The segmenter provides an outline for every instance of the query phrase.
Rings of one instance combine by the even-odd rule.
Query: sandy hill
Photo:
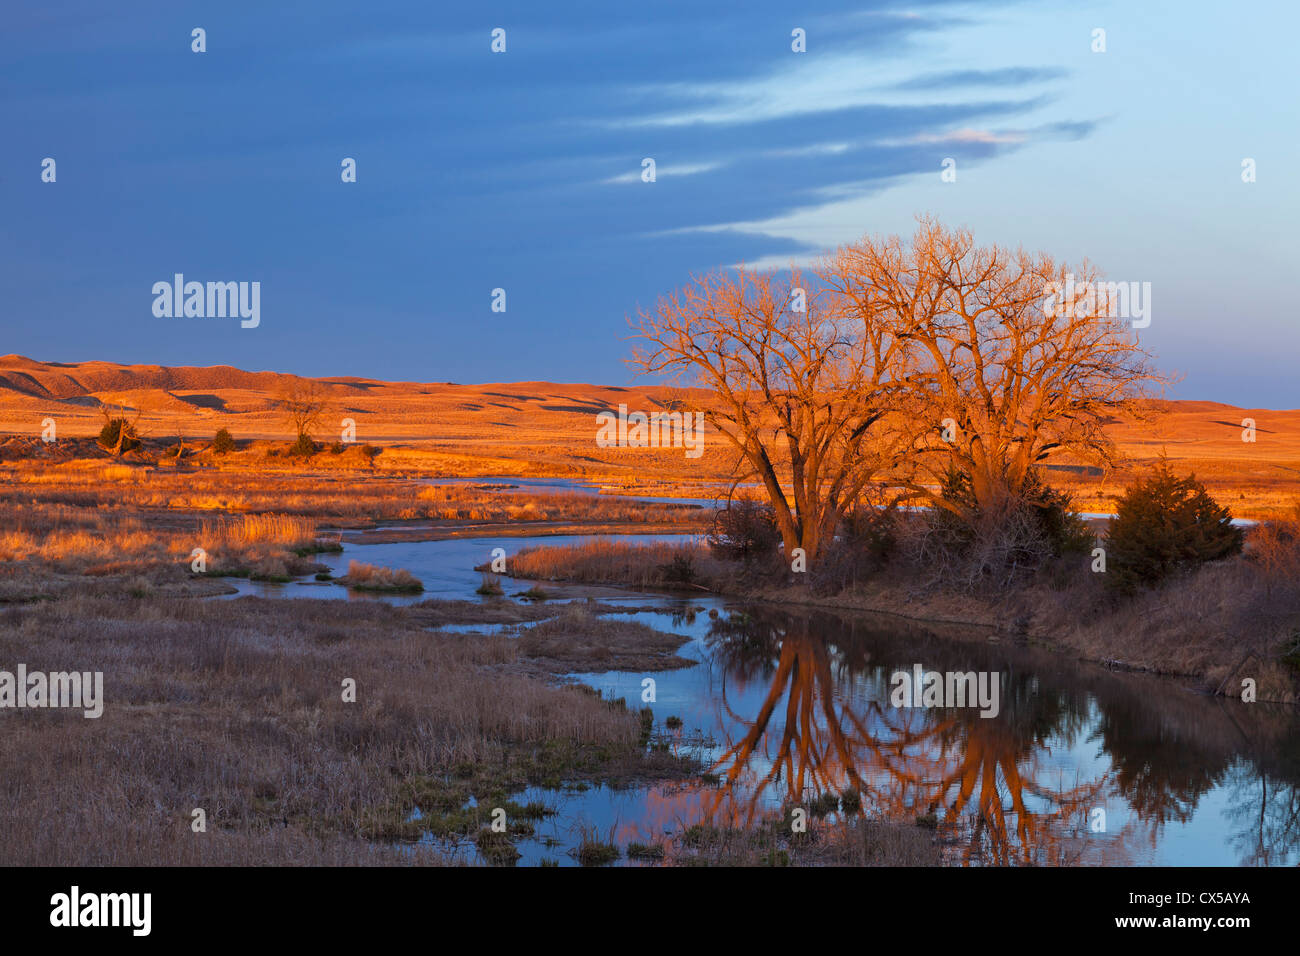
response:
[[[485,459],[532,462],[582,462],[594,465],[629,456],[628,450],[595,448],[596,414],[626,404],[632,410],[655,411],[671,399],[691,396],[693,391],[652,386],[634,388],[541,382],[471,384],[390,382],[355,377],[328,377],[315,380],[327,400],[327,411],[316,437],[326,441],[339,436],[345,418],[355,422],[357,441],[407,445]],[[142,411],[141,428],[148,436],[205,439],[224,426],[238,439],[286,439],[291,437],[280,406],[280,396],[298,377],[272,372],[251,372],[229,367],[169,367],[98,362],[70,363],[40,362],[14,355],[0,357],[0,433],[38,436],[45,418],[54,418],[60,438],[96,435],[103,424],[102,407],[119,407]],[[695,392],[695,408],[706,395]],[[688,463],[698,473],[700,460]]]
[[[610,471],[634,478],[651,474],[698,478],[725,473],[733,455],[713,433],[704,459],[686,460],[682,452],[649,454],[646,450],[600,449],[595,446],[596,414],[624,403],[632,410],[653,411],[678,398],[697,410],[707,401],[707,392],[651,386],[630,387],[534,382],[475,384],[391,382],[355,377],[331,377],[316,379],[329,402],[318,437],[326,441],[339,435],[344,418],[355,421],[358,441],[413,446],[467,459],[466,468],[484,467],[484,473],[508,473],[511,462],[584,473]],[[145,434],[205,439],[224,426],[239,439],[287,439],[291,437],[278,404],[280,392],[297,377],[269,371],[251,372],[227,366],[197,367],[42,362],[16,355],[0,356],[0,433],[37,437],[46,418],[55,419],[60,437],[96,435],[102,424],[101,404],[142,410]],[[1209,401],[1163,402],[1162,414],[1150,424],[1115,424],[1111,433],[1126,454],[1140,465],[1164,453],[1217,483],[1250,486],[1279,498],[1300,494],[1300,410],[1247,409]],[[1244,419],[1254,419],[1257,440],[1242,442]]]

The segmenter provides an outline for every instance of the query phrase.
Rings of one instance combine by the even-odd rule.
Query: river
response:
[[[523,865],[551,862],[569,866],[581,827],[621,845],[672,840],[693,824],[748,825],[790,803],[806,805],[823,794],[858,793],[865,813],[910,821],[921,818],[942,836],[948,863],[971,865],[1295,865],[1300,862],[1300,719],[1295,708],[1206,697],[1167,679],[1115,672],[1040,650],[944,636],[896,618],[739,605],[719,598],[547,584],[558,601],[597,593],[602,601],[655,608],[638,614],[646,624],[691,638],[679,653],[697,662],[691,668],[657,673],[591,673],[570,676],[636,708],[650,706],[661,728],[671,716],[681,720],[671,745],[702,760],[719,782],[633,787],[526,791],[517,801],[540,800],[559,812],[538,824],[536,837],[516,841]],[[320,559],[339,575],[352,559],[411,571],[427,588],[420,596],[360,596],[337,585],[236,583],[243,595],[413,602],[431,598],[478,600],[479,566],[499,547],[511,554],[525,547],[580,543],[585,535],[355,544]],[[999,712],[986,718],[974,707],[894,707],[895,673],[914,673],[918,664],[927,672],[989,674],[999,683]],[[656,681],[656,701],[642,704],[642,679]],[[526,590],[533,582],[504,579],[508,596]],[[475,859],[472,843],[447,848]],[[662,540],[674,537],[643,535],[619,540]]]

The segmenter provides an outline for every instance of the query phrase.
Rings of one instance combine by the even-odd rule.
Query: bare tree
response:
[[[913,459],[915,471],[899,480],[913,494],[973,522],[978,514],[999,521],[1024,490],[1031,468],[1055,453],[1068,453],[1110,465],[1115,448],[1103,429],[1112,416],[1136,413],[1149,385],[1163,381],[1153,371],[1149,357],[1125,323],[1110,316],[1108,299],[1083,300],[1064,309],[1052,293],[1068,284],[1097,283],[1097,273],[1086,262],[1077,271],[1044,255],[976,245],[968,230],[948,230],[930,219],[922,219],[909,246],[896,237],[861,241],[838,249],[826,266],[829,285],[871,324],[887,328],[907,346],[914,371],[907,393],[923,427]],[[975,507],[944,498],[936,489],[953,470],[970,476]]]
[[[894,394],[901,381],[898,364],[905,351],[889,330],[860,315],[839,309],[839,302],[807,284],[797,269],[785,281],[770,273],[742,269],[697,277],[680,291],[660,299],[654,311],[641,310],[632,324],[645,343],[630,362],[644,374],[665,373],[711,389],[716,395],[705,417],[736,449],[748,476],[762,482],[788,555],[802,547],[809,565],[832,535],[840,517],[881,469],[891,466],[905,447],[889,420]]]
[[[286,421],[294,431],[297,438],[310,440],[312,430],[318,427],[326,407],[326,397],[322,388],[316,380],[294,377],[283,384],[278,391],[279,402]]]

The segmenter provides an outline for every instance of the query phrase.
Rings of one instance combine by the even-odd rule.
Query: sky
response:
[[[1275,2],[1232,8],[1204,2],[869,2],[439,3],[132,2],[50,2],[9,6],[0,35],[0,350],[47,361],[209,365],[411,381],[633,383],[627,317],[702,271],[745,264],[785,269],[866,234],[911,234],[918,214],[972,229],[977,240],[1093,262],[1109,280],[1151,282],[1151,322],[1141,339],[1178,383],[1167,394],[1252,407],[1299,407],[1300,311],[1293,296],[1300,203],[1295,37],[1300,34],[1300,4]],[[156,317],[152,287],[179,272],[188,280],[260,282],[260,323],[254,329],[228,318]],[[342,182],[343,159],[356,160],[356,182]],[[193,29],[205,30],[206,51],[193,52]],[[655,182],[641,180],[644,159],[655,160]],[[505,289],[505,312],[493,311],[493,289]],[[1243,160],[1255,160],[1255,182],[1243,182]],[[804,30],[806,52],[792,50],[794,29]],[[505,30],[505,52],[491,50],[496,29]],[[955,160],[955,181],[942,178],[944,159]],[[54,159],[54,182],[43,181],[45,158]]]

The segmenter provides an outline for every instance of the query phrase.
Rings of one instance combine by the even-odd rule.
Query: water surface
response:
[[[1210,698],[1168,680],[1110,671],[1043,651],[990,643],[977,634],[942,634],[899,618],[743,606],[718,598],[545,585],[563,600],[590,596],[645,608],[638,620],[691,638],[680,652],[697,665],[670,672],[570,675],[607,695],[653,711],[660,735],[703,762],[718,782],[611,788],[528,790],[519,801],[541,800],[560,811],[538,825],[536,838],[517,841],[524,865],[545,860],[573,866],[572,852],[585,828],[619,844],[671,842],[693,825],[751,826],[791,805],[809,807],[818,797],[858,794],[862,815],[933,824],[951,863],[974,865],[1300,865],[1300,725],[1295,708]],[[363,598],[407,603],[432,597],[473,600],[482,576],[472,568],[491,559],[492,550],[581,543],[591,535],[356,544],[321,559],[340,575],[351,559],[408,569],[425,583],[425,595]],[[986,719],[974,708],[899,708],[891,705],[891,675],[920,664],[929,671],[997,674],[1000,712]],[[341,587],[239,583],[243,592],[268,596],[358,598]],[[644,677],[655,680],[656,700],[642,703]],[[504,580],[508,595],[526,590],[533,582]],[[675,536],[645,535],[621,539],[652,542]],[[680,731],[664,729],[669,717],[681,719]]]

